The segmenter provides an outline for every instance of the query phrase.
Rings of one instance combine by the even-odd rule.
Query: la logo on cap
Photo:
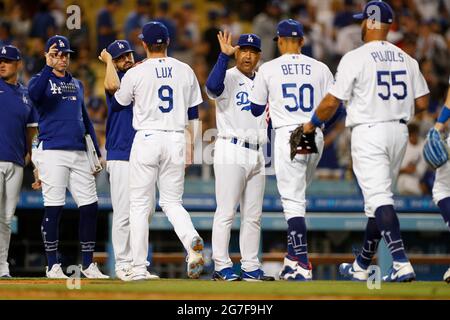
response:
[[[65,45],[63,41],[62,40],[58,40],[59,44],[59,47],[65,47]]]
[[[250,35],[249,34],[247,41],[251,43],[253,43],[253,37]]]
[[[293,31],[292,34],[293,36],[297,36],[299,34],[295,31]]]
[[[2,54],[6,54],[7,52],[6,53],[6,49],[7,48],[3,47],[1,52]]]
[[[120,42],[118,42],[118,46],[120,50],[121,49],[125,48],[123,44]]]

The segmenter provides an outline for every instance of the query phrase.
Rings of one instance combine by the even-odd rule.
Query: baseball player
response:
[[[319,152],[306,155],[297,154],[292,161],[290,157],[290,141],[291,132],[301,124],[307,122],[318,104],[329,88],[333,80],[332,74],[326,65],[314,59],[301,54],[301,49],[304,43],[303,32],[303,26],[297,21],[290,19],[281,21],[277,28],[277,35],[274,39],[277,43],[281,56],[260,66],[254,81],[254,87],[250,95],[252,113],[256,116],[262,115],[268,102],[272,125],[276,131],[274,151],[274,162],[277,185],[281,198],[284,214],[288,225],[287,246],[288,252],[284,260],[284,265],[280,275],[280,279],[302,281],[312,280],[312,267],[308,260],[305,215],[306,202],[305,195],[306,186],[312,181],[314,171],[320,159],[323,148],[323,135],[321,129],[317,129],[316,142]]]
[[[261,218],[265,183],[264,168],[264,156],[262,152],[262,144],[266,141],[265,121],[263,117],[256,119],[252,116],[248,98],[254,79],[256,66],[260,58],[261,46],[261,39],[256,34],[241,34],[236,47],[232,47],[232,35],[226,31],[218,34],[221,51],[217,62],[207,79],[206,86],[208,96],[216,101],[216,115],[219,140],[215,143],[214,160],[215,184],[217,208],[215,213],[212,234],[212,248],[215,271],[212,276],[214,280],[234,281],[239,280],[251,281],[274,280],[274,278],[265,276],[258,258],[260,244]],[[241,215],[240,241],[241,257],[241,278],[233,270],[233,265],[228,252],[232,222],[239,203]],[[236,66],[227,70],[229,58],[234,55],[236,59]]]
[[[351,144],[351,151],[353,162],[353,169],[363,193],[365,206],[365,213],[368,218],[364,243],[361,253],[352,264],[341,264],[339,272],[353,280],[365,281],[368,276],[367,270],[381,238],[386,242],[393,259],[393,267],[383,280],[395,282],[410,281],[415,279],[415,273],[406,255],[400,232],[399,221],[395,211],[392,191],[407,146],[408,132],[406,124],[414,114],[414,103],[418,110],[425,110],[428,104],[428,88],[417,62],[403,51],[386,40],[390,27],[394,20],[393,11],[387,3],[379,1],[370,1],[364,8],[363,13],[353,16],[362,21],[361,26],[364,45],[344,55],[339,64],[335,82],[327,95],[322,101],[308,124],[304,128],[306,133],[313,130],[334,114],[341,100],[347,102],[347,112],[346,125],[352,129]]]
[[[182,206],[182,197],[184,186],[185,157],[193,154],[186,147],[185,128],[190,120],[198,119],[198,106],[202,101],[200,89],[195,75],[189,66],[173,58],[166,56],[169,39],[167,28],[161,22],[150,22],[144,25],[140,38],[147,53],[147,59],[127,72],[122,79],[120,87],[113,97],[112,107],[116,110],[127,109],[133,101],[133,128],[137,131],[133,143],[130,156],[129,183],[130,191],[130,237],[133,273],[131,280],[146,280],[149,229],[147,220],[154,203],[155,183],[158,183],[160,197],[159,204],[174,228],[188,254],[187,272],[189,277],[198,278],[203,268],[203,241],[195,229],[188,213]]]
[[[450,165],[447,161],[443,166],[439,167],[436,171],[436,176],[432,192],[434,201],[438,206],[446,224],[450,229],[450,187],[449,183],[450,179]],[[434,127],[437,131],[443,132],[445,128],[445,124],[450,117],[450,86],[449,88],[445,104],[441,110],[441,112]],[[445,282],[450,283],[450,267],[443,277]],[[449,139],[447,139],[447,144],[449,143]],[[450,77],[449,79],[449,85],[450,83]]]
[[[18,82],[18,72],[21,65],[21,55],[19,50],[13,46],[8,45],[0,47],[0,96],[2,102],[0,106],[0,278],[7,278],[11,277],[7,260],[11,233],[11,223],[19,197],[25,163],[25,157],[27,153],[31,155],[31,140],[37,133],[37,129],[38,115],[29,98],[27,88]]]
[[[57,35],[48,39],[45,49],[46,65],[38,75],[33,76],[29,83],[29,95],[39,114],[39,144],[32,154],[32,160],[39,173],[45,209],[45,213],[41,228],[48,264],[46,268],[46,274],[48,278],[67,278],[62,269],[58,259],[58,230],[59,220],[65,203],[66,189],[70,191],[80,210],[79,234],[82,254],[81,273],[88,278],[109,278],[102,274],[93,260],[93,254],[95,247],[98,204],[94,174],[91,169],[87,154],[85,136],[87,132],[92,137],[97,153],[100,154],[92,124],[88,117],[84,102],[83,84],[67,72],[70,61],[71,51],[69,41],[65,37]]]
[[[106,64],[106,70],[104,83],[107,103],[109,109],[106,130],[107,169],[110,178],[111,196],[113,210],[112,233],[112,241],[115,258],[115,273],[118,278],[125,281],[128,280],[131,274],[131,266],[132,260],[130,244],[130,240],[129,213],[130,209],[129,202],[129,185],[128,181],[129,173],[129,160],[132,143],[135,135],[135,131],[132,126],[133,113],[132,108],[128,108],[122,112],[117,112],[111,109],[111,100],[114,94],[120,86],[120,81],[124,75],[134,64],[133,50],[127,40],[116,40],[101,52],[99,59]],[[160,278],[147,272],[147,279],[158,279]]]

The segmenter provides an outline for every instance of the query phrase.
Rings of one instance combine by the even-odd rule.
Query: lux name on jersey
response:
[[[376,52],[371,52],[371,55],[375,62],[404,62],[404,58],[403,53],[399,52],[389,51],[374,51]]]
[[[297,75],[299,74],[304,75],[311,75],[311,65],[307,64],[282,64],[281,67],[283,75]]]
[[[155,68],[156,77],[159,78],[172,78],[172,67],[163,67],[159,68]]]

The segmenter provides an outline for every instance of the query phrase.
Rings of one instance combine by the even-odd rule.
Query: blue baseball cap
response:
[[[56,35],[48,39],[45,48],[45,52],[48,52],[51,46],[56,43],[56,48],[60,51],[64,53],[70,52],[68,53],[74,52],[74,51],[70,49],[70,45],[69,41],[66,37],[58,35]]]
[[[237,45],[241,47],[252,47],[258,50],[259,51],[261,51],[261,41],[260,37],[255,34],[242,34],[239,38]]]
[[[365,6],[362,13],[357,14],[353,15],[353,19],[360,20],[373,19],[378,22],[382,23],[389,24],[393,23],[394,19],[394,13],[392,9],[388,3],[381,1],[369,1]]]
[[[116,59],[122,55],[130,52],[134,52],[134,51],[131,47],[128,41],[124,40],[116,40],[110,44],[107,48],[107,52],[111,54],[112,58],[112,59]]]
[[[291,19],[287,19],[282,21],[278,23],[277,30],[277,36],[272,40],[277,41],[279,37],[288,37],[301,38],[304,36],[303,32],[303,28],[302,24],[295,20]]]
[[[17,47],[10,45],[5,45],[0,48],[0,59],[3,59],[15,61],[21,60],[21,55],[20,51]]]
[[[138,37],[146,43],[151,44],[160,44],[167,43],[169,36],[168,30],[166,26],[160,22],[153,21],[145,24],[142,29],[142,32]]]

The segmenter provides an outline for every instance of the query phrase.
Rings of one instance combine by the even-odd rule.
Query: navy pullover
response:
[[[73,78],[71,74],[66,72],[65,77],[58,77],[52,72],[52,68],[46,65],[41,72],[31,78],[28,89],[30,98],[36,107],[39,114],[39,139],[43,144],[43,150],[81,150],[86,151],[86,146],[84,138],[85,134],[89,133],[92,138],[97,152],[100,158],[101,154],[98,145],[94,129],[88,116],[84,102],[84,88],[80,80]]]

